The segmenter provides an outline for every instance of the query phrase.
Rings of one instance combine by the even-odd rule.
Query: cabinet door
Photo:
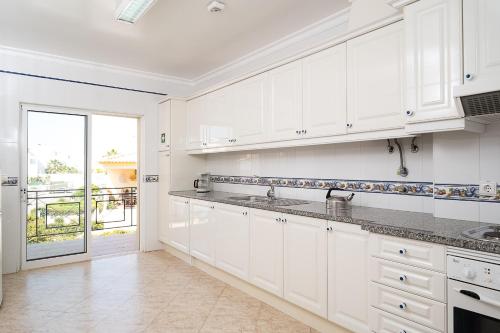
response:
[[[355,332],[370,332],[369,327],[369,308],[370,310],[368,287],[369,280],[368,273],[369,255],[368,238],[369,232],[361,230],[361,226],[342,223],[332,223],[334,229],[328,233],[328,319],[337,323]]]
[[[302,130],[302,61],[296,61],[277,68],[269,72],[270,82],[270,98],[271,130],[270,137],[272,141],[301,138],[301,136],[298,132]]]
[[[185,253],[189,253],[189,199],[178,197],[170,196],[169,214],[168,229],[168,236],[169,244],[179,250]]]
[[[158,126],[159,128],[158,133],[158,137],[159,151],[164,151],[170,149],[170,139],[171,135],[170,130],[171,118],[170,120],[171,108],[171,100],[159,104],[158,109]]]
[[[278,296],[283,297],[283,231],[282,214],[275,212],[253,209],[250,212],[250,282]]]
[[[168,235],[169,227],[169,197],[168,193],[170,189],[170,152],[158,152],[159,168],[159,177],[158,204],[158,226],[159,240],[164,243],[169,244],[169,233]]]
[[[496,0],[463,0],[464,62],[465,84],[476,83],[481,83],[493,81],[498,86],[500,83],[500,45],[499,41],[500,23],[500,1]],[[471,77],[468,79],[468,73]]]
[[[403,127],[403,101],[402,97],[403,77],[403,22],[398,22],[353,39],[347,42],[347,84],[348,122],[350,126],[347,132],[361,132],[399,128]]]
[[[216,213],[216,266],[219,268],[246,280],[248,279],[249,271],[249,209],[244,207],[221,204],[217,204],[215,209]]]
[[[303,127],[306,131],[306,137],[317,137],[334,135],[346,133],[346,62],[346,43],[334,47],[305,58],[303,62],[304,95],[303,123]]]
[[[213,265],[215,264],[215,225],[214,212],[215,204],[211,202],[195,200],[190,200],[190,254],[194,257]]]
[[[231,104],[230,91],[233,89],[229,87],[228,88],[224,88],[211,93],[205,96],[205,108],[207,128],[207,139],[206,146],[210,148],[225,146],[234,135],[232,126],[233,118]]]
[[[200,149],[206,146],[207,127],[206,118],[206,114],[204,106],[205,102],[205,97],[203,96],[191,100],[187,102],[186,118],[187,130],[187,138],[186,142],[187,146],[187,149]]]
[[[405,41],[406,47],[406,115],[408,123],[454,118],[460,117],[453,98],[453,87],[459,85],[462,81],[461,58],[461,0],[427,0],[417,2],[405,7],[405,18],[404,22],[406,37]]]
[[[284,298],[289,301],[310,311],[323,317],[327,317],[327,241],[326,222],[322,220],[291,215],[284,214]]]
[[[269,106],[269,87],[268,74],[264,73],[236,84],[233,88],[233,110],[234,114],[233,119],[236,128],[235,139],[235,144],[248,144],[261,143],[266,141],[268,134],[268,123],[265,118],[269,116],[268,112]]]

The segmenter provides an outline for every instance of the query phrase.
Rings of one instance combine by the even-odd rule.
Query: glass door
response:
[[[88,175],[88,138],[89,116],[82,114],[64,113],[27,109],[23,113],[23,123],[25,138],[23,153],[23,208],[25,215],[23,266],[33,267],[65,262],[77,261],[77,257],[87,258],[88,229],[89,216],[92,211],[89,206]]]

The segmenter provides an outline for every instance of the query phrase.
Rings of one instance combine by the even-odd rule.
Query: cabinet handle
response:
[[[404,255],[408,254],[407,253],[407,250],[404,248],[403,248],[399,250],[399,254]]]
[[[399,333],[407,333],[407,331],[403,329],[402,330],[401,329]]]
[[[352,128],[353,126],[353,124],[352,123],[348,123],[346,126],[348,127],[346,128]]]
[[[470,81],[471,80],[473,79],[473,75],[469,73],[468,72],[465,76],[465,79]]]
[[[242,214],[245,216],[249,215],[248,214],[248,212],[243,212]]]
[[[410,117],[414,115],[414,111],[412,110],[407,110],[406,113],[406,115]]]
[[[333,231],[333,227],[329,226],[328,228],[327,226],[327,231]]]
[[[296,133],[298,135],[300,135],[301,131],[299,130],[297,130]]]
[[[399,304],[399,308],[402,310],[406,310],[407,306],[406,303],[403,302]]]
[[[400,276],[399,279],[401,282],[406,282],[407,280],[407,276],[403,274],[403,275]]]
[[[287,219],[283,219],[283,223],[287,223]]]
[[[303,129],[302,132],[304,134],[308,133],[307,132],[307,130]]]

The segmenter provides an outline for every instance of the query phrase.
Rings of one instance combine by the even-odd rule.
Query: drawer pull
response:
[[[407,253],[407,250],[404,248],[403,248],[399,250],[399,254],[404,255],[408,254]]]
[[[402,310],[406,310],[407,306],[406,303],[403,302],[399,304],[399,308]]]
[[[401,332],[399,333],[407,333],[407,331],[403,329],[399,331]]]
[[[404,275],[400,275],[399,280],[402,282],[406,282],[407,280],[407,276],[403,274]]]

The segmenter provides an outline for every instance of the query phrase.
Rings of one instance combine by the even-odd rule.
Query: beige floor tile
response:
[[[163,251],[143,253],[112,257],[93,261],[20,272],[4,276],[4,300],[0,312],[0,332],[17,333],[113,333],[117,332],[150,333],[258,333],[271,332],[310,333],[309,328],[275,309],[195,268]]]

